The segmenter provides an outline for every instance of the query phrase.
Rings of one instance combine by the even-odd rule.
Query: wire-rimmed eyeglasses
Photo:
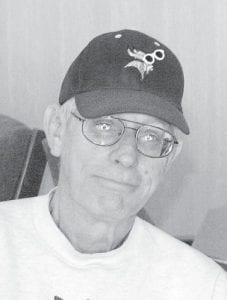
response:
[[[168,156],[172,151],[174,147],[174,144],[179,144],[175,137],[172,133],[162,128],[133,121],[120,118],[113,116],[105,116],[93,119],[84,119],[78,116],[72,112],[71,114],[80,121],[82,122],[82,132],[85,138],[92,143],[99,146],[110,146],[116,144],[120,140],[124,133],[126,128],[134,130],[136,132],[135,136],[137,149],[140,153],[148,157],[153,158],[160,158]],[[136,124],[141,126],[137,128],[126,126],[124,122]]]

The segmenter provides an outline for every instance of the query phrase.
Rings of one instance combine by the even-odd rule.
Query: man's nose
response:
[[[136,166],[138,162],[138,152],[136,142],[135,131],[133,130],[125,130],[124,134],[123,135],[119,141],[114,145],[113,145],[110,153],[110,157],[113,162],[118,163],[127,168]]]

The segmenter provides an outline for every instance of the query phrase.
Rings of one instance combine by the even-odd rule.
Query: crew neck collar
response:
[[[122,245],[115,249],[107,252],[101,253],[88,254],[82,253],[76,250],[75,249],[67,238],[57,226],[54,221],[51,215],[49,208],[51,199],[56,188],[49,192],[49,194],[42,196],[36,198],[34,202],[33,209],[33,218],[35,227],[37,232],[39,236],[49,249],[49,251],[53,252],[55,256],[62,260],[66,263],[72,266],[77,266],[84,267],[92,265],[104,265],[107,267],[115,267],[119,268],[120,266],[125,264],[129,260],[136,255],[138,247],[137,246],[140,240],[141,236],[141,226],[139,226],[140,219],[136,217],[134,224],[127,238]]]

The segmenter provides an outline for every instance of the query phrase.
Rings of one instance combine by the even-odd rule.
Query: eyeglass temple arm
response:
[[[70,113],[80,121],[84,121],[86,120],[78,116],[73,112]]]

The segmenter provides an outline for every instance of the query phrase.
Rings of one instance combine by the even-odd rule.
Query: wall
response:
[[[42,116],[47,104],[57,101],[60,85],[68,66],[88,41],[96,35],[104,32],[126,28],[137,29],[151,35],[166,44],[177,54],[184,68],[186,81],[184,103],[184,111],[190,125],[191,135],[186,138],[184,148],[178,162],[168,174],[166,182],[162,184],[157,192],[147,205],[147,212],[157,225],[173,234],[182,235],[195,233],[200,225],[208,209],[217,206],[226,205],[227,189],[226,179],[227,175],[226,157],[227,153],[227,104],[226,76],[227,62],[226,56],[227,50],[226,29],[227,21],[225,17],[227,12],[227,2],[223,0],[126,0],[122,1],[92,0],[87,1],[81,0],[1,0],[0,6],[0,77],[1,81],[0,100],[0,112],[11,116],[22,121],[32,127],[42,127]]]

